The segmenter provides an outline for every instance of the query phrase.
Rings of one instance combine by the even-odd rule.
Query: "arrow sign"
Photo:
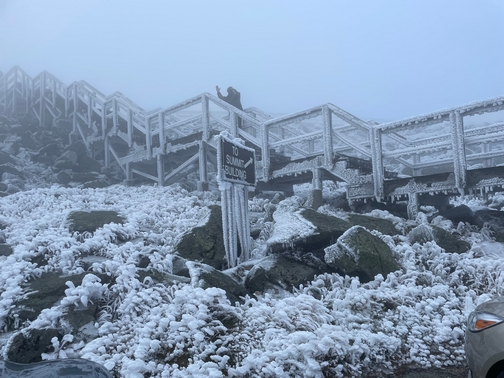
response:
[[[220,162],[219,176],[221,180],[247,185],[255,186],[256,177],[255,174],[255,153],[254,149],[248,148],[231,142],[223,137],[221,137],[220,150],[221,161]]]

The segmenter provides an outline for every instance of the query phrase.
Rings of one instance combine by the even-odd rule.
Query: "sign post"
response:
[[[218,145],[218,178],[221,195],[223,230],[223,236],[226,253],[227,262],[229,268],[234,267],[240,262],[250,259],[250,226],[248,208],[248,187],[254,187],[256,183],[255,166],[255,150],[234,142],[221,135]],[[237,235],[239,239],[242,253],[238,255]]]

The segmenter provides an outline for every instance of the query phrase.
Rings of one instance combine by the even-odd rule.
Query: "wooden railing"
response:
[[[504,110],[504,96],[393,122],[378,124],[364,121],[330,103],[294,113],[274,118],[255,108],[240,110],[211,94],[204,93],[169,107],[146,111],[118,91],[107,96],[83,80],[66,85],[45,70],[33,79],[17,66],[0,77],[0,113],[17,115],[31,113],[38,119],[41,127],[56,127],[60,119],[72,120],[72,137],[82,140],[90,151],[99,143],[105,150],[105,163],[108,167],[116,161],[129,179],[135,173],[163,184],[172,174],[165,175],[161,166],[155,176],[138,168],[130,168],[131,164],[144,160],[156,159],[184,146],[180,143],[188,136],[198,134],[198,142],[192,141],[190,146],[199,145],[199,157],[192,156],[182,166],[199,162],[202,180],[206,179],[206,149],[216,147],[212,137],[217,133],[225,132],[232,138],[240,138],[255,148],[259,157],[256,167],[258,180],[267,182],[288,176],[294,176],[308,170],[312,171],[314,181],[319,179],[323,170],[348,183],[356,191],[349,191],[349,197],[383,199],[387,194],[384,188],[387,172],[394,172],[400,176],[416,177],[441,171],[454,173],[454,187],[463,192],[467,185],[467,170],[476,167],[492,167],[504,163],[504,118],[498,122],[468,127],[464,122],[470,117]],[[365,176],[346,170],[345,165],[335,163],[337,155],[370,161],[373,174]],[[272,151],[277,155],[284,155],[293,162],[276,167],[271,158]],[[119,153],[113,145],[113,140],[121,140],[129,149]]]

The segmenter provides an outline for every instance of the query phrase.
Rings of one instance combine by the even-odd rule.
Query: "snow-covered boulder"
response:
[[[476,224],[482,229],[486,229],[485,231],[491,235],[496,241],[500,242],[504,242],[504,212],[502,211],[484,209],[482,210],[476,210],[475,215]]]
[[[457,226],[461,222],[472,224],[475,224],[474,211],[466,205],[463,204],[458,206],[449,208],[445,210],[440,213],[443,217],[452,221],[455,226]]]
[[[15,328],[19,324],[35,320],[43,310],[51,308],[62,300],[68,293],[69,285],[75,288],[91,279],[86,278],[89,273],[82,273],[77,275],[65,276],[55,273],[44,273],[39,277],[34,279],[28,283],[24,289],[27,294],[21,299],[16,302],[14,308],[9,315],[11,328]],[[111,278],[104,274],[96,273],[93,277],[97,283],[105,284],[111,282]],[[93,307],[87,308],[91,300],[85,300],[85,303],[79,302],[80,309],[88,308],[87,312],[95,318],[97,309]],[[79,314],[84,314],[84,311]]]
[[[307,264],[292,257],[283,255],[271,255],[255,262],[254,266],[247,275],[245,281],[245,286],[250,293],[262,292],[268,289],[281,288],[287,290],[291,290],[311,281],[317,275],[325,272],[325,270],[311,264]]]
[[[224,290],[228,299],[230,300],[231,304],[242,301],[242,298],[249,294],[249,293],[245,287],[226,274],[215,269],[207,265],[188,261],[187,264],[190,273],[192,285],[204,289],[215,287]]]
[[[73,151],[66,151],[58,157],[55,162],[53,166],[53,170],[57,172],[58,172],[65,169],[71,169],[76,165],[78,158],[77,154]]]
[[[5,243],[0,243],[0,256],[8,256],[12,254],[12,248],[9,244]]]
[[[198,261],[211,266],[216,269],[222,269],[225,265],[226,260],[222,226],[222,214],[220,206],[213,206],[209,207],[208,216],[202,220],[200,225],[192,229],[182,236],[180,241],[176,247],[177,253],[185,259],[192,261]]]
[[[385,277],[390,273],[402,268],[395,259],[389,246],[377,236],[372,234],[362,226],[353,226],[342,235],[335,244],[325,248],[325,260],[327,264],[333,267],[342,275],[355,276],[359,277],[360,282],[368,282],[374,279],[376,275],[380,274]]]
[[[42,361],[42,353],[49,353],[54,351],[54,346],[52,342],[53,338],[56,338],[59,342],[63,337],[59,330],[53,328],[43,329],[36,329],[33,328],[21,331],[12,338],[7,354],[7,360],[18,363],[33,363]]]
[[[422,223],[409,232],[408,237],[410,244],[418,243],[420,244],[424,244],[430,241],[434,241],[439,247],[443,248],[446,252],[455,253],[463,253],[468,251],[471,247],[469,243],[458,238],[449,232],[437,226]]]
[[[98,228],[102,227],[106,224],[112,223],[123,224],[124,222],[124,218],[120,216],[117,212],[108,210],[106,211],[94,210],[96,211],[74,211],[70,213],[68,217],[69,229],[70,232],[76,232],[81,233],[87,232],[91,233],[95,232]]]

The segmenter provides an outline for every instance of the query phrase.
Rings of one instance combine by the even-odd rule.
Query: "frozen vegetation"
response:
[[[45,359],[80,357],[99,362],[119,377],[219,377],[223,376],[246,377],[346,377],[391,371],[399,365],[411,364],[427,368],[464,364],[463,342],[466,317],[476,305],[502,292],[504,276],[502,272],[503,246],[491,240],[491,235],[477,232],[466,224],[454,225],[438,216],[430,222],[452,232],[456,231],[473,246],[469,252],[460,254],[447,253],[434,242],[411,245],[407,236],[386,236],[375,231],[392,249],[403,269],[362,285],[356,277],[323,274],[290,292],[279,289],[255,294],[240,303],[230,303],[223,290],[215,288],[201,289],[196,282],[168,286],[139,280],[134,266],[139,256],[149,252],[152,264],[160,271],[171,274],[174,248],[181,234],[199,224],[208,214],[207,206],[218,203],[216,193],[188,192],[180,187],[126,187],[118,185],[100,189],[80,189],[55,186],[24,191],[0,199],[0,222],[10,225],[4,231],[6,240],[13,248],[13,255],[0,258],[0,330],[6,330],[9,312],[15,300],[23,295],[20,285],[47,270],[62,270],[65,274],[82,273],[82,258],[90,251],[99,251],[100,257],[94,261],[81,285],[75,287],[70,283],[61,304],[46,310],[31,324],[15,324],[19,329],[40,328],[58,325],[63,306],[72,303],[83,307],[97,300],[102,311],[95,326],[97,337],[88,343],[76,342],[70,334],[54,343],[55,351],[44,355]],[[272,240],[287,242],[295,235],[309,234],[314,227],[294,213],[307,197],[309,186],[298,186],[295,197],[284,200],[278,207],[269,236]],[[69,232],[66,223],[67,215],[74,210],[115,210],[127,220],[123,225],[109,224],[92,234],[77,237]],[[407,230],[426,220],[433,208],[423,208],[417,222],[407,221],[383,211],[374,211],[371,215],[390,219],[398,229]],[[341,210],[331,206],[331,198],[341,190],[333,185],[325,185],[324,195],[328,203],[320,211],[342,216]],[[254,240],[252,257],[257,259],[266,253],[269,240],[264,237]],[[255,212],[265,211],[269,201],[263,198],[251,198],[248,207]],[[41,268],[30,262],[30,257],[42,252],[48,256],[48,265]],[[95,273],[106,273],[116,278],[112,285],[102,284]],[[4,355],[10,333],[4,334],[0,338]],[[464,202],[471,207],[484,207],[482,202],[473,199]],[[504,198],[493,197],[496,204]],[[119,236],[127,242],[117,242]]]

